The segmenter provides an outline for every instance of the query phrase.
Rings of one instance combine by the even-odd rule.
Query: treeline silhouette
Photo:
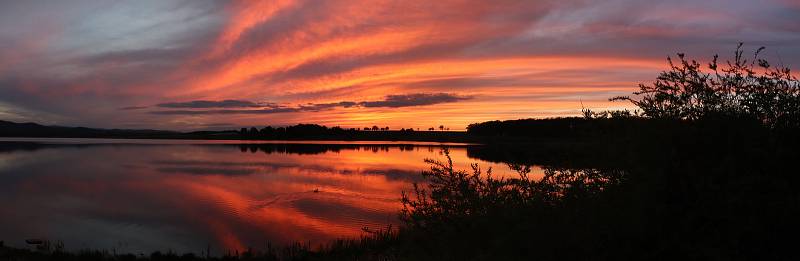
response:
[[[316,136],[335,136],[352,135],[364,131],[389,131],[389,127],[377,127],[379,126],[365,127],[363,130],[359,128],[354,128],[328,127],[323,125],[311,124],[299,124],[291,126],[277,127],[267,126],[260,129],[255,127],[247,128],[242,128],[239,132],[241,135],[259,137],[293,137]],[[413,128],[406,129],[404,128],[396,131],[409,132],[413,132]]]
[[[242,139],[285,140],[396,140],[421,141],[438,141],[463,142],[472,140],[463,132],[452,132],[442,126],[441,131],[421,131],[410,128],[403,128],[392,130],[388,127],[381,127],[375,126],[362,128],[356,128],[328,127],[323,125],[311,124],[297,124],[297,125],[277,127],[268,126],[260,128],[253,127],[247,128],[241,128],[238,134]]]
[[[407,145],[399,144],[395,145],[379,144],[370,145],[364,144],[238,144],[239,149],[243,152],[248,152],[253,153],[260,152],[266,154],[274,154],[272,153],[287,154],[312,155],[334,152],[337,153],[343,150],[369,151],[376,152],[388,152],[391,148],[395,148],[401,151],[412,151],[416,148],[420,147],[420,145]],[[442,146],[425,146],[430,148],[434,147],[439,148]]]
[[[428,131],[421,131],[410,128],[391,129],[388,127],[381,127],[375,126],[362,128],[352,128],[330,127],[314,124],[299,124],[290,126],[274,127],[270,126],[259,128],[253,127],[237,130],[203,131],[180,132],[174,131],[123,129],[104,129],[80,127],[47,126],[34,123],[18,123],[0,120],[0,137],[42,137],[65,138],[118,138],[141,139],[193,139],[216,140],[353,140],[376,141],[395,141],[399,140],[410,141],[455,142],[474,142],[475,140],[462,131],[451,131],[442,125],[437,132],[433,127]]]

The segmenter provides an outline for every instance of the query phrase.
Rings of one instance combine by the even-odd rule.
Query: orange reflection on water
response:
[[[379,229],[398,223],[397,214],[401,206],[399,199],[401,191],[410,189],[413,182],[423,181],[420,172],[429,168],[422,160],[428,158],[443,158],[439,147],[365,145],[320,149],[309,144],[297,149],[257,147],[273,145],[216,145],[104,145],[77,147],[60,147],[0,154],[0,162],[15,162],[0,164],[0,195],[14,203],[0,211],[0,240],[12,242],[32,236],[64,241],[68,248],[101,248],[135,252],[171,249],[177,251],[201,252],[209,245],[218,250],[242,250],[248,247],[263,248],[267,243],[282,244],[297,242],[323,243],[336,238],[356,237],[364,233],[362,228]],[[516,175],[505,166],[468,158],[465,148],[451,148],[451,155],[458,169],[468,169],[471,162],[480,162],[483,169],[493,167],[497,176]]]

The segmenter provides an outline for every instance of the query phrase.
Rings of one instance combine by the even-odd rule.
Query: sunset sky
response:
[[[582,106],[595,109],[616,109],[630,106],[623,102],[607,102],[607,98],[635,91],[639,82],[648,82],[666,67],[665,57],[683,51],[691,58],[706,59],[716,53],[729,58],[738,42],[744,42],[748,51],[766,45],[765,56],[774,62],[800,70],[800,0],[661,1],[621,0],[593,1],[464,1],[452,0],[348,1],[296,0],[252,1],[3,1],[0,5],[0,120],[30,121],[48,124],[110,128],[148,128],[182,130],[231,129],[239,127],[309,123],[348,127],[380,126],[425,128],[442,124],[453,129],[463,129],[470,123],[489,120],[578,115]]]

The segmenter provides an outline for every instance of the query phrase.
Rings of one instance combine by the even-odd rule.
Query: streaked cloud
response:
[[[795,67],[800,66],[800,18],[800,7],[793,1],[782,0],[638,1],[634,0],[590,1],[531,1],[519,0],[479,1],[457,0],[427,1],[338,1],[282,0],[278,1],[198,1],[148,1],[114,2],[74,1],[50,3],[30,1],[0,3],[0,102],[15,119],[70,125],[180,129],[197,129],[211,123],[223,122],[244,126],[254,122],[272,124],[314,123],[347,126],[380,125],[419,127],[446,124],[457,130],[473,122],[497,119],[578,115],[581,101],[590,108],[616,108],[630,105],[606,102],[607,97],[634,92],[637,83],[651,80],[666,67],[665,56],[679,52],[704,60],[717,53],[726,59],[741,40],[751,49],[767,46],[766,57]]]

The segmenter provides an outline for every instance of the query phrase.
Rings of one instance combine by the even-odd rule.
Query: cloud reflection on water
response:
[[[134,252],[164,250],[200,252],[209,244],[216,250],[264,246],[268,242],[278,244],[300,241],[324,242],[331,239],[361,235],[363,226],[374,229],[397,223],[396,214],[400,207],[399,198],[401,190],[408,190],[412,182],[421,180],[420,171],[427,168],[422,159],[441,157],[438,147],[366,145],[362,146],[264,145],[140,145],[118,145],[29,147],[25,150],[5,150],[0,156],[0,194],[8,203],[0,211],[0,239],[12,245],[27,238],[38,237],[64,241],[68,248],[100,248]],[[467,168],[469,163],[479,161],[467,158],[466,148],[451,148],[452,155],[459,168]],[[505,165],[480,162],[484,166],[493,166],[497,175],[511,174]]]

